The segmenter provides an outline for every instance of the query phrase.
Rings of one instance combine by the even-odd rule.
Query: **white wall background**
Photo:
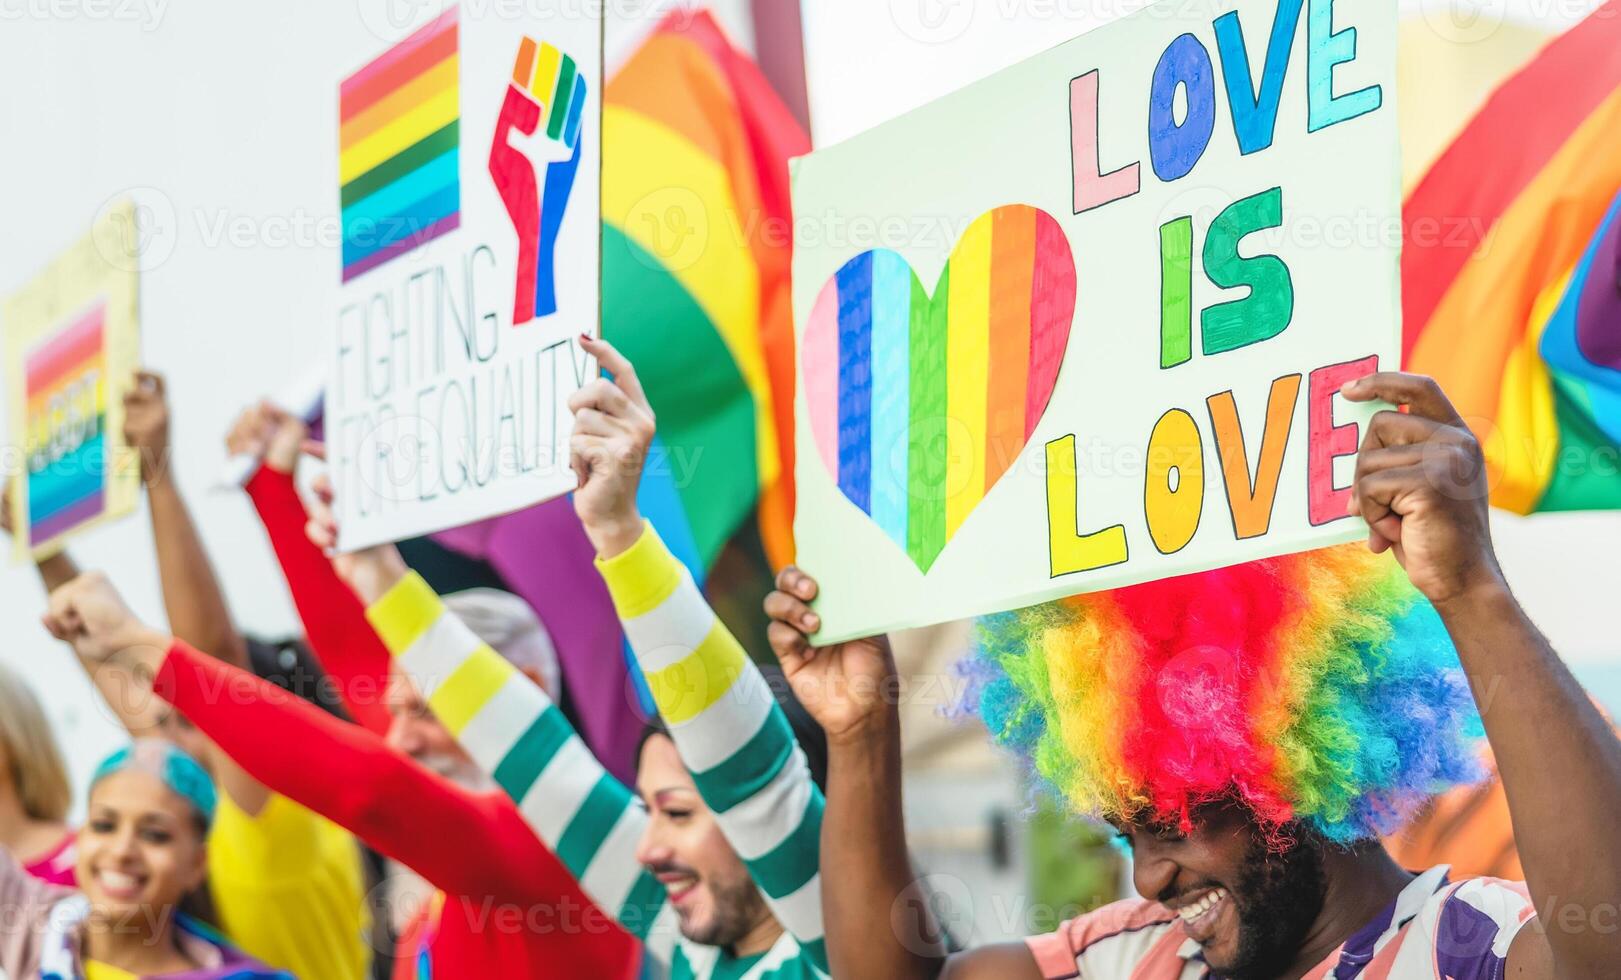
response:
[[[839,141],[1014,63],[1148,5],[1151,0],[802,0],[807,66],[813,130],[817,145]],[[1529,24],[1555,30],[1570,26],[1601,4],[1601,0],[1398,0],[1404,16],[1421,19],[1439,34],[1466,45],[1488,39],[1499,24]]]
[[[323,355],[322,337],[331,322],[325,291],[338,272],[335,174],[337,81],[400,37],[390,25],[420,20],[423,0],[287,0],[253,4],[209,0],[0,0],[0,129],[6,149],[0,167],[0,294],[12,291],[85,230],[104,201],[132,191],[157,222],[142,296],[145,362],[169,375],[178,473],[242,628],[276,635],[295,630],[293,607],[246,498],[234,490],[212,490],[224,458],[222,438],[237,409],[296,380]],[[44,596],[30,565],[0,565],[0,660],[22,670],[45,698],[65,744],[78,786],[121,738],[70,657],[37,624]],[[71,551],[83,567],[110,569],[138,613],[157,623],[164,619],[148,523],[144,512],[75,543]],[[683,0],[611,0],[607,47],[613,65],[665,11],[692,7]],[[558,0],[463,0],[462,17],[509,16],[558,8]],[[728,0],[710,5],[736,38],[751,39],[747,0]]]

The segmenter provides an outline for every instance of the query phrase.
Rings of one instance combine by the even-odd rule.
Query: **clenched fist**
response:
[[[99,572],[88,572],[76,578],[52,592],[44,624],[54,637],[70,644],[83,661],[99,663],[129,652],[148,653],[166,651],[172,641],[169,637],[141,622],[128,607],[121,596],[105,575]]]

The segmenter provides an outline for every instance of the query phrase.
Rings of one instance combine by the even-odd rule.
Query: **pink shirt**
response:
[[[1450,883],[1444,864],[1417,876],[1380,915],[1361,929],[1306,976],[1305,980],[1494,980],[1503,977],[1508,950],[1520,928],[1536,916],[1524,884],[1483,877]],[[1197,943],[1188,937],[1178,916],[1157,902],[1135,899],[1116,903],[1065,923],[1057,932],[1027,941],[1044,977],[1054,980],[1195,980],[1211,975]]]
[[[25,866],[25,871],[34,877],[51,884],[72,887],[76,886],[76,832],[70,830],[59,843],[48,852]]]

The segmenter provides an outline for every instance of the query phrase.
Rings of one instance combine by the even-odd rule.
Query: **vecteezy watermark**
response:
[[[966,881],[954,875],[939,873],[921,877],[914,886],[897,898],[891,910],[891,923],[897,938],[908,951],[918,955],[927,955],[944,947],[951,937],[966,941],[971,935],[974,919],[974,895]]]
[[[158,27],[166,12],[169,0],[0,0],[0,21],[80,21],[137,23],[142,31],[150,32]]]
[[[1248,231],[1245,237],[1264,249],[1360,251],[1374,249],[1396,250],[1405,244],[1422,248],[1460,249],[1484,252],[1490,248],[1495,228],[1480,214],[1432,215],[1410,218],[1396,212],[1356,208],[1333,212],[1292,208],[1287,196],[1283,196],[1281,223]],[[1236,193],[1228,188],[1209,185],[1192,185],[1179,191],[1161,206],[1154,222],[1160,226],[1179,219],[1191,218],[1195,234],[1201,238],[1221,214],[1238,202],[1254,196],[1254,192]]]
[[[404,38],[417,28],[429,22],[454,5],[454,0],[358,0],[357,10],[362,23],[371,34],[383,41],[391,44]]]
[[[939,44],[948,43],[962,37],[974,23],[975,0],[889,0],[889,8],[892,21],[906,37],[925,44]]]
[[[682,271],[700,262],[714,237],[710,212],[705,200],[689,187],[669,186],[651,191],[634,204],[626,215],[626,233],[644,247],[633,253],[638,260],[657,270]]]
[[[798,211],[791,216],[772,214],[758,207],[744,211],[714,207],[691,187],[672,185],[650,191],[619,215],[605,215],[606,220],[622,229],[638,245],[633,257],[651,268],[680,272],[704,260],[711,246],[741,250],[756,244],[770,248],[811,247],[857,252],[879,248],[905,253],[913,249],[950,249],[979,216],[917,213],[852,214],[829,208],[816,212]]]
[[[165,263],[174,252],[179,237],[180,223],[173,203],[166,194],[154,187],[136,186],[116,193],[103,202],[96,213],[93,225],[99,227],[104,216],[113,211],[108,238],[96,237],[97,250],[111,266],[122,271],[150,272]],[[134,219],[132,225],[126,215],[114,211],[126,198],[134,201]]]
[[[1496,33],[1503,23],[1508,0],[1418,0],[1419,14],[1428,28],[1440,38],[1452,43],[1466,44],[1484,41]]]
[[[1107,23],[1151,5],[1153,0],[888,0],[891,20],[905,37],[924,44],[946,44],[961,38],[980,20],[1038,22],[1050,22],[1055,26],[1055,40],[1071,37],[1080,28]],[[1181,16],[1183,6],[1160,4],[1153,15],[1163,18]],[[1074,25],[1067,33],[1061,27],[1065,24]]]
[[[357,9],[362,23],[371,34],[386,43],[394,44],[453,7],[459,7],[460,21],[499,21],[536,25],[572,20],[592,20],[604,18],[629,21],[650,20],[676,14],[682,24],[704,6],[699,0],[358,0]]]

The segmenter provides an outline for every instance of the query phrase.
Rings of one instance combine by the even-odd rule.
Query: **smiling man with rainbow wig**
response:
[[[983,620],[968,707],[1073,811],[1111,822],[1134,854],[1135,898],[1071,920],[1051,935],[949,955],[905,853],[893,660],[884,637],[814,648],[816,583],[799,569],[785,569],[767,602],[773,646],[798,696],[828,733],[829,767],[821,865],[827,949],[838,978],[1087,978],[1091,980],[1191,980],[1195,978],[1542,979],[1614,976],[1620,959],[1621,841],[1613,826],[1621,805],[1621,744],[1505,586],[1490,540],[1483,458],[1474,436],[1430,379],[1388,372],[1348,385],[1346,398],[1406,406],[1377,413],[1366,430],[1349,507],[1369,523],[1369,547],[1347,545],[1051,603]],[[1474,740],[1483,727],[1498,761],[1528,882],[1449,878],[1446,866],[1411,873],[1397,865],[1378,842],[1435,792],[1478,777]]]

